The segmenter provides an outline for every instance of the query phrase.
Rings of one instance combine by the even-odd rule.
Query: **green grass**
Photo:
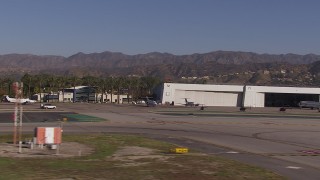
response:
[[[64,135],[63,141],[76,142],[84,144],[96,149],[91,155],[78,157],[68,158],[8,158],[0,157],[0,180],[21,179],[31,180],[38,179],[60,179],[64,178],[75,179],[112,179],[116,180],[139,179],[177,179],[192,180],[196,179],[207,180],[216,179],[220,180],[229,179],[235,180],[250,179],[284,179],[273,173],[257,167],[247,165],[220,157],[216,156],[193,153],[185,154],[172,154],[168,153],[169,149],[176,147],[175,145],[167,143],[132,135],[96,134],[88,135]],[[128,161],[113,160],[110,156],[123,146],[136,146],[149,148],[157,150],[156,154],[166,158],[164,160],[144,158]],[[7,142],[10,136],[0,136],[0,142]],[[135,166],[123,166],[132,163],[139,164]]]
[[[68,118],[71,118],[78,122],[95,122],[104,121],[104,119],[96,117],[86,115],[78,114],[64,114],[62,115]]]

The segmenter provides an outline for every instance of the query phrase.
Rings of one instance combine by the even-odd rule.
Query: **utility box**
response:
[[[50,144],[61,144],[62,134],[62,128],[60,127],[36,127],[35,130],[35,140],[34,138],[35,144],[43,145]]]

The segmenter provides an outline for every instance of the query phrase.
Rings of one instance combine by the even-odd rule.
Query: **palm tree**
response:
[[[88,86],[89,88],[88,93],[88,95],[87,99],[88,97],[88,103],[90,100],[90,96],[93,86],[95,86],[97,83],[97,78],[93,76],[86,76],[82,78],[82,81],[83,85]],[[95,96],[96,98],[96,93]]]
[[[136,87],[138,82],[138,78],[134,77],[124,77],[124,87],[127,88],[127,102],[130,103],[130,95],[133,100],[134,95],[133,97],[135,87]]]
[[[56,84],[57,82],[56,83],[57,79],[57,76],[53,75],[48,75],[48,77],[47,82],[49,86],[48,91],[54,91],[55,89]]]
[[[159,85],[160,81],[161,80],[155,77],[142,77],[143,86],[145,89],[147,94],[150,95],[151,95],[151,91],[158,85]]]
[[[81,79],[76,76],[71,76],[68,81],[70,82],[74,89],[73,96],[73,103],[77,102],[76,101],[76,86],[80,84],[81,84]]]
[[[27,73],[21,78],[21,83],[22,81],[24,85],[24,89],[27,88],[27,90],[28,90],[26,95],[28,96],[26,97],[30,97],[31,95],[31,88],[33,84],[33,76],[32,76]],[[25,90],[24,92],[26,92]]]
[[[117,77],[115,80],[115,85],[114,83],[116,90],[117,88],[117,103],[120,104],[120,95],[122,87],[126,84],[124,84],[125,82],[123,77]]]
[[[138,94],[137,94],[139,87],[140,83],[140,79],[136,77],[132,77],[131,76],[130,81],[129,85],[130,83],[129,91],[131,94],[132,99],[137,100],[138,98]]]
[[[113,101],[113,94],[115,83],[115,78],[111,76],[109,76],[106,80],[106,86],[110,88],[107,89],[109,89],[111,94],[111,99],[110,97],[111,100],[111,104]]]
[[[102,103],[104,102],[104,93],[106,96],[106,100],[107,98],[107,79],[104,77],[99,77],[97,80],[97,85],[96,83],[97,91],[101,93],[101,97],[99,101]]]
[[[107,100],[108,98],[107,99],[107,95],[109,91],[111,93],[110,97],[111,99],[111,103],[113,100],[113,96],[111,95],[113,95],[115,80],[113,77],[109,76],[110,77],[101,77],[98,84],[99,84],[100,88],[102,92],[102,100],[101,100],[103,103],[103,93],[105,94],[106,98]]]
[[[60,91],[62,87],[62,101],[65,102],[64,94],[65,94],[64,92],[67,79],[65,76],[58,76],[56,79],[56,83],[58,90],[58,97],[60,97]]]
[[[51,91],[52,93],[55,89],[57,78],[55,75],[48,75],[47,78],[47,83],[49,86],[48,91],[51,95]],[[49,100],[50,102],[50,97]]]
[[[38,88],[35,88],[35,92],[38,93],[39,93],[40,97],[40,105],[41,107],[42,97],[43,99],[42,94],[44,89],[45,90],[47,79],[47,75],[43,74],[38,74],[40,75],[37,75],[34,77],[36,82],[37,82],[38,86]]]
[[[14,94],[14,92],[12,90],[12,85],[14,81],[11,77],[2,77],[0,81],[1,85],[0,89],[1,91],[1,95],[6,95],[10,96]]]
[[[138,89],[139,87],[139,97],[146,96],[149,94],[147,92],[146,94],[147,84],[145,78],[146,77],[141,77],[140,79]]]
[[[123,77],[124,82],[123,83],[123,88],[127,89],[127,93],[126,91],[127,97],[127,101],[128,105],[130,101],[130,97],[131,83],[131,79],[128,77]]]

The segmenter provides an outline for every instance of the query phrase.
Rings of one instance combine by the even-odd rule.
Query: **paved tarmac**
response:
[[[83,103],[75,104],[67,104],[59,103],[57,110],[45,110],[39,109],[39,104],[23,105],[24,113],[28,117],[32,116],[35,120],[39,117],[37,122],[31,120],[23,125],[23,129],[26,134],[32,132],[34,127],[39,126],[63,126],[64,133],[106,133],[110,132],[121,133],[130,133],[141,134],[150,137],[164,140],[208,153],[224,156],[244,162],[266,168],[292,179],[320,179],[320,114],[317,110],[297,109],[288,109],[284,112],[280,112],[278,108],[257,108],[247,109],[246,112],[240,112],[238,108],[214,107],[206,107],[203,111],[196,107],[148,107],[140,105],[126,105],[92,104]],[[8,117],[8,112],[13,111],[13,104],[0,104],[0,133],[9,133],[12,129],[12,124],[3,118]],[[97,117],[106,121],[92,121],[80,122],[79,118],[75,116],[67,116],[72,122],[61,122],[65,115],[77,113],[91,117]],[[46,117],[49,121],[41,121]]]

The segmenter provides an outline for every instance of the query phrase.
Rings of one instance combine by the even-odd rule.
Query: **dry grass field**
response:
[[[84,179],[113,179],[111,180],[142,179],[148,180],[155,179],[175,179],[192,180],[197,179],[208,180],[216,179],[220,180],[227,179],[284,179],[273,173],[263,169],[243,164],[234,161],[211,155],[196,152],[191,149],[189,153],[185,154],[177,154],[169,153],[169,149],[177,147],[176,145],[145,138],[139,136],[112,134],[82,134],[80,135],[67,135],[63,137],[63,142],[60,147],[59,153],[55,150],[50,150],[45,147],[39,151],[38,146],[31,151],[27,148],[23,148],[21,153],[18,153],[18,148],[7,143],[11,140],[11,136],[1,136],[0,139],[0,167],[1,171],[0,175],[0,179],[26,179],[24,180],[45,179],[77,180]],[[23,138],[30,138],[27,135]]]

